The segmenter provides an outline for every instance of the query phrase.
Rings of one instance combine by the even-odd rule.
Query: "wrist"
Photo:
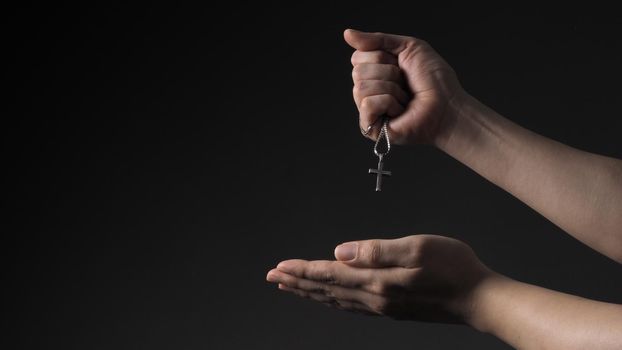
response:
[[[478,102],[464,90],[460,88],[449,100],[442,116],[441,121],[432,143],[433,145],[442,150],[446,150],[449,144],[457,133],[458,134],[464,131],[469,118],[468,111],[473,110]]]
[[[464,316],[464,320],[466,324],[481,332],[495,334],[496,332],[495,326],[498,324],[498,320],[495,316],[499,311],[495,305],[498,301],[497,299],[503,295],[503,291],[512,286],[516,281],[490,270],[490,273],[477,284],[472,291],[468,303],[467,311]]]

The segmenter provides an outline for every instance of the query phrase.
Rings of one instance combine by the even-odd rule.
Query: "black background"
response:
[[[373,192],[374,180],[366,171],[375,164],[371,143],[360,136],[351,91],[350,49],[341,36],[346,27],[418,36],[430,42],[456,70],[467,91],[520,125],[579,148],[615,157],[622,157],[620,105],[622,72],[621,27],[614,10],[577,8],[551,11],[535,7],[474,9],[470,7],[419,3],[374,5],[331,3],[288,6],[229,3],[218,9],[203,5],[77,7],[66,5],[29,5],[6,10],[5,48],[15,61],[4,69],[15,82],[10,84],[3,131],[7,215],[3,225],[5,329],[18,348],[122,349],[341,349],[346,348],[507,349],[500,341],[464,327],[388,320],[343,313],[283,293],[264,281],[266,272],[280,260],[296,257],[312,259],[331,258],[335,244],[353,239],[398,237],[416,233],[439,233],[467,241],[490,267],[511,277],[553,289],[611,302],[622,302],[621,267],[571,238],[532,210],[438,150],[424,145],[396,148],[387,162],[394,173],[381,193]]]

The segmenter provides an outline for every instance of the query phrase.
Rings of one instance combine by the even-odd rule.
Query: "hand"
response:
[[[467,322],[471,316],[474,290],[487,278],[495,274],[480,262],[470,247],[460,241],[447,237],[432,235],[415,235],[393,240],[369,240],[345,243],[335,248],[335,256],[340,261],[321,261],[285,260],[267,274],[267,281],[279,283],[279,289],[321,302],[340,309],[374,315],[384,315],[392,318],[454,323]]]
[[[448,113],[452,113],[451,103],[454,98],[461,96],[463,91],[453,70],[425,41],[411,37],[379,33],[367,33],[349,29],[344,32],[344,38],[349,45],[356,49],[351,60],[354,67],[352,74],[354,83],[353,94],[356,105],[359,111],[359,123],[362,131],[366,131],[371,124],[373,126],[367,136],[375,140],[379,134],[380,126],[379,118],[386,114],[391,117],[388,128],[392,142],[399,144],[416,143],[433,143],[450,117]]]

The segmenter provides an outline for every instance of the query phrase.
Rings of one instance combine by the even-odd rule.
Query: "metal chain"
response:
[[[379,157],[385,156],[386,155],[390,152],[391,146],[391,145],[388,132],[388,117],[385,116],[383,119],[383,123],[379,133],[378,137],[374,146],[374,153]],[[387,148],[386,152],[382,153],[381,154],[378,150],[378,146],[382,138],[384,138],[385,139],[387,144]]]

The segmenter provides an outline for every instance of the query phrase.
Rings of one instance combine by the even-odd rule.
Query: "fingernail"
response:
[[[345,243],[340,245],[336,247],[335,251],[335,255],[337,259],[343,261],[347,261],[355,259],[357,254],[358,248],[358,243],[354,242],[348,242],[350,243]]]

